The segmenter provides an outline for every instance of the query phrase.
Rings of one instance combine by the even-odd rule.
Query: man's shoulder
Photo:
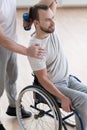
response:
[[[33,36],[29,38],[29,44],[34,44],[32,43],[36,42],[35,38]]]
[[[41,41],[43,40],[39,39],[38,39],[34,36],[32,36],[29,40],[30,45],[31,44],[35,44],[36,43],[41,44]]]

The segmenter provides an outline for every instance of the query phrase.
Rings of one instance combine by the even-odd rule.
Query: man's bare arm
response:
[[[56,0],[40,0],[39,3],[40,4],[45,4],[49,6],[55,15],[56,11],[56,8],[57,4]]]
[[[58,90],[54,84],[49,80],[47,73],[47,69],[43,69],[43,70],[36,71],[34,72],[40,83],[47,91],[54,95],[59,99],[60,99],[61,103],[61,105],[63,109],[64,110],[68,112],[72,111],[71,110],[72,105],[71,100]]]
[[[19,44],[18,44],[9,38],[4,35],[2,27],[0,25],[0,46],[1,46],[9,50],[20,54],[29,56],[37,58],[41,58],[39,59],[43,58],[43,56],[45,53],[44,49],[43,49],[37,44],[31,45],[31,46],[27,48]]]

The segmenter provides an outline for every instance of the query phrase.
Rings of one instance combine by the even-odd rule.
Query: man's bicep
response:
[[[34,73],[36,76],[39,82],[43,87],[45,84],[48,80],[47,69],[45,67],[44,69],[36,71]]]
[[[42,82],[45,78],[49,77],[47,75],[47,69],[45,67],[44,69],[36,71],[34,71],[34,73],[40,82]]]

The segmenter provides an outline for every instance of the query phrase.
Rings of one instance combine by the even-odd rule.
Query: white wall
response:
[[[39,0],[16,0],[17,2],[17,7],[28,7],[32,5],[37,3]]]
[[[60,5],[63,6],[87,6],[87,0],[58,0],[60,1]]]
[[[58,6],[87,6],[87,0],[58,0]],[[37,3],[39,0],[16,0],[17,2],[17,7],[28,7],[32,5]]]

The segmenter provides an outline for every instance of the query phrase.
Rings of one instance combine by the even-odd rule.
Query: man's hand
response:
[[[27,50],[28,55],[31,57],[42,59],[43,57],[46,53],[47,52],[43,49],[37,44],[32,44]]]
[[[67,112],[71,112],[71,110],[73,107],[72,108],[72,103],[70,99],[69,98],[65,96],[65,97],[61,99],[61,106],[63,110]]]

